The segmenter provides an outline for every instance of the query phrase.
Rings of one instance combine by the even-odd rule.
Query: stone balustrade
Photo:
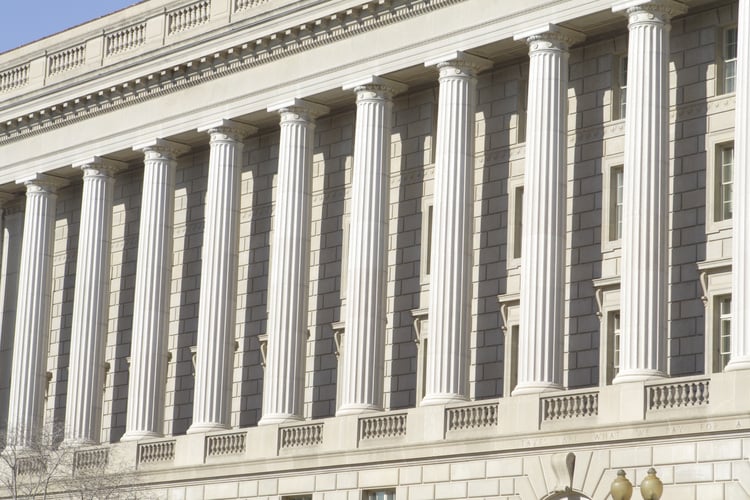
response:
[[[146,23],[140,23],[114,32],[106,35],[105,56],[111,56],[134,49],[144,44],[146,40]]]
[[[107,465],[109,456],[109,452],[108,448],[100,447],[102,448],[94,448],[76,451],[74,455],[73,467],[75,471],[101,469]]]
[[[564,419],[596,416],[598,413],[598,392],[575,392],[571,391],[571,393],[557,396],[545,397],[541,397],[542,409],[542,421],[551,421]]]
[[[407,413],[398,413],[389,415],[365,418],[360,419],[360,431],[359,440],[371,440],[397,438],[406,435],[407,429]]]
[[[175,447],[176,441],[172,439],[152,442],[140,443],[137,448],[137,460],[138,464],[150,464],[164,462],[162,463],[172,462],[175,457]]]
[[[206,457],[212,457],[241,454],[245,452],[246,448],[246,432],[235,432],[235,433],[212,435],[206,437]]]
[[[709,386],[710,380],[702,376],[668,383],[652,384],[647,385],[647,408],[649,411],[669,409],[686,408],[709,405]]]
[[[675,378],[668,383],[642,382],[575,390],[524,395],[460,404],[427,406],[385,412],[374,416],[351,415],[327,418],[299,425],[272,424],[222,433],[189,435],[137,443],[118,443],[108,446],[113,450],[134,450],[138,465],[147,465],[149,470],[200,465],[204,463],[252,463],[314,454],[322,460],[336,461],[340,457],[360,449],[387,457],[389,453],[418,454],[421,447],[428,443],[438,455],[444,450],[448,454],[456,441],[475,443],[479,447],[506,451],[531,446],[583,445],[607,439],[629,439],[646,432],[656,437],[685,432],[718,432],[737,423],[727,416],[750,413],[750,401],[737,395],[743,391],[742,376],[734,373],[721,373],[710,376]],[[678,407],[684,418],[679,426],[664,424],[674,422],[674,413],[666,410]],[[716,392],[709,405],[708,388],[710,383]],[[205,453],[194,453],[197,443],[203,443]],[[90,463],[99,456],[85,459]]]
[[[479,429],[498,425],[498,405],[494,401],[494,403],[446,408],[447,431]]]

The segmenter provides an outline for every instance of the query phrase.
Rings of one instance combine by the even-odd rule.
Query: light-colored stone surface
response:
[[[154,428],[176,443],[176,460],[141,465],[143,483],[158,498],[272,498],[311,493],[314,499],[362,499],[364,490],[394,489],[398,498],[542,498],[561,480],[550,464],[553,455],[569,451],[577,455],[572,487],[592,498],[604,498],[619,467],[637,484],[652,465],[666,484],[664,497],[737,499],[749,497],[747,373],[713,370],[716,323],[711,301],[732,291],[732,222],[712,220],[716,146],[734,140],[735,93],[723,93],[720,82],[724,30],[738,24],[738,2],[686,1],[689,12],[671,19],[660,131],[666,136],[661,170],[665,264],[662,368],[673,380],[607,385],[608,319],[604,313],[619,310],[627,244],[610,238],[611,170],[632,154],[626,123],[638,101],[631,98],[625,119],[617,113],[621,59],[633,45],[625,16],[611,11],[613,2],[510,0],[488,9],[485,0],[371,3],[343,1],[307,2],[211,2],[208,11],[196,3],[197,24],[182,23],[173,15],[192,3],[153,0],[0,56],[0,192],[11,196],[4,208],[0,298],[0,431],[13,381],[3,378],[15,334],[22,236],[24,195],[14,181],[35,170],[66,178],[72,185],[59,191],[52,224],[50,306],[46,364],[38,371],[51,373],[38,415],[64,425],[80,408],[65,407],[76,383],[102,384],[101,440],[136,461],[136,443],[118,443],[127,429],[129,395],[143,299],[135,278],[145,259],[136,250],[149,234],[138,222],[151,214],[144,191],[143,156],[131,149],[157,136],[193,147],[174,168],[173,234],[160,241],[172,246],[164,288],[166,319],[159,329],[161,365],[153,372],[160,394],[148,400],[152,412],[163,412]],[[565,216],[553,226],[564,243],[559,293],[562,308],[558,340],[548,354],[562,355],[556,381],[568,390],[509,398],[513,351],[502,328],[519,317],[523,253],[514,256],[516,229],[530,229],[516,213],[516,194],[531,170],[533,134],[524,133],[540,89],[532,84],[527,45],[511,38],[552,22],[581,31],[589,40],[570,46],[566,116],[553,115],[562,132],[559,190]],[[407,422],[404,435],[386,436],[385,428],[369,427],[355,415],[335,417],[345,372],[364,375],[343,363],[332,326],[365,311],[352,309],[356,232],[365,228],[355,213],[355,144],[376,135],[358,127],[355,95],[341,87],[373,74],[407,83],[410,89],[395,96],[381,142],[390,142],[384,229],[383,328],[358,355],[382,349],[382,376],[368,382],[387,422]],[[302,311],[294,368],[298,369],[296,416],[302,424],[323,424],[322,441],[287,448],[282,438],[296,424],[256,426],[264,411],[270,371],[262,366],[260,334],[270,333],[270,311],[277,303],[269,289],[279,238],[280,208],[296,200],[284,195],[279,162],[288,145],[271,104],[302,97],[330,108],[309,136],[309,264],[291,274],[309,276],[296,311]],[[75,287],[82,281],[85,223],[82,181],[70,164],[97,154],[126,162],[127,170],[114,176],[108,305],[103,381],[73,380]],[[424,338],[415,344],[414,315],[426,310],[445,265],[436,269],[434,235],[446,144],[460,146],[466,202],[453,215],[465,215],[462,281],[449,289],[461,292],[462,331],[445,332],[432,313],[422,319]],[[198,327],[207,303],[228,325],[222,335],[227,398],[220,404],[222,426],[245,435],[246,449],[231,456],[210,456],[203,432],[184,436],[200,406],[192,351],[217,333]],[[213,163],[209,135],[194,130],[225,118],[257,126],[260,132],[241,141],[243,152],[236,158],[238,234],[221,241],[208,204]],[[476,75],[475,101],[467,100],[460,129],[474,132],[442,144],[438,115],[462,102],[445,103],[437,72],[423,62],[447,59],[458,50],[493,61]],[[462,371],[445,377],[461,381],[465,403],[420,407],[428,368],[424,354],[436,338],[461,339]],[[208,242],[225,249],[237,238],[237,270],[211,274]],[[234,306],[209,295],[208,282],[236,295]],[[123,32],[142,28],[143,41],[129,46]],[[659,391],[676,391],[676,409],[658,397]],[[571,410],[596,396],[597,412]],[[59,64],[66,53],[76,62],[66,71]],[[553,279],[536,272],[535,283]],[[498,295],[509,308],[502,314]]]

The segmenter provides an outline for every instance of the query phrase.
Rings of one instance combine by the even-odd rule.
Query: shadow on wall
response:
[[[573,148],[568,147],[566,199],[569,210],[566,220],[568,235],[566,239],[569,273],[567,278],[565,302],[569,305],[566,321],[567,336],[565,340],[564,385],[572,389],[599,385],[599,352],[601,341],[600,322],[596,314],[598,309],[592,280],[602,276],[602,190],[610,187],[603,185],[603,169],[612,167],[604,160],[605,150],[606,97],[610,97],[610,116],[613,112],[612,90],[615,86],[614,71],[619,57],[610,53],[615,50],[612,41],[571,50],[568,96],[572,90],[574,95],[567,123],[574,119],[575,129]],[[594,65],[586,63],[592,59],[599,62]]]
[[[140,216],[141,190],[143,179],[142,165],[139,170],[123,173],[115,179],[114,200],[112,254],[112,277],[110,295],[110,307],[109,330],[106,349],[107,353],[106,358],[110,365],[105,381],[105,398],[102,427],[102,442],[118,442],[125,432],[129,376],[129,357],[132,334],[132,321],[135,281],[137,263],[138,229]],[[118,313],[112,315],[114,308]]]
[[[57,219],[55,233],[55,246],[53,257],[52,315],[50,325],[50,351],[47,358],[56,358],[56,366],[47,376],[46,419],[53,424],[65,422],[67,388],[73,305],[75,284],[78,236],[80,223],[80,204],[82,184],[76,185],[62,189],[58,192],[57,211]],[[60,298],[61,302],[55,303],[55,298]]]
[[[310,299],[311,309],[307,349],[306,374],[312,373],[312,380],[307,381],[305,389],[305,416],[316,419],[334,416],[336,411],[338,364],[343,353],[337,358],[332,323],[342,320],[341,296],[343,269],[342,255],[343,250],[345,198],[346,192],[346,171],[353,154],[353,137],[355,113],[349,110],[319,118],[316,129],[313,168],[311,254],[318,262],[312,262],[310,279]]]
[[[239,427],[255,426],[262,416],[263,372],[259,336],[266,333],[268,284],[273,180],[277,167],[279,133],[275,134],[251,137],[245,141],[245,154],[248,159],[244,163],[242,187],[243,201],[250,197],[250,203],[241,207],[240,249],[239,260],[240,276],[244,281],[240,283],[238,291],[238,310],[244,308],[244,322],[237,327],[240,345],[239,362],[241,373],[239,382],[234,378],[235,384],[240,383]]]

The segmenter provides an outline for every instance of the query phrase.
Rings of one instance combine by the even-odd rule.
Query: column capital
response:
[[[349,90],[356,92],[358,95],[358,100],[361,93],[373,93],[377,96],[385,96],[390,97],[408,90],[408,85],[382,77],[372,75],[361,79],[347,83],[342,86],[342,90],[348,91]]]
[[[69,181],[66,179],[46,174],[39,173],[35,173],[31,175],[17,180],[15,184],[22,184],[26,186],[28,192],[38,192],[55,193],[60,188],[68,185]]]
[[[291,116],[292,119],[300,119],[306,121],[312,120],[318,117],[330,113],[330,108],[324,105],[298,98],[293,98],[267,107],[267,112],[277,112],[282,116],[282,120]]]
[[[163,158],[173,160],[189,151],[190,147],[184,144],[172,141],[157,138],[147,142],[139,144],[133,147],[133,151],[141,151],[145,154],[147,158],[154,159]]]
[[[524,40],[529,46],[531,51],[549,49],[553,48],[566,50],[573,44],[582,42],[586,37],[583,33],[551,23],[545,24],[517,34],[513,37],[515,41]]]
[[[620,12],[629,16],[631,22],[653,22],[656,17],[663,22],[667,22],[673,17],[687,12],[688,8],[685,4],[672,0],[628,0],[616,4],[612,6],[612,12]]]
[[[430,59],[425,62],[425,67],[436,67],[441,70],[446,68],[453,68],[458,71],[466,74],[472,76],[479,72],[489,69],[494,65],[491,60],[461,51],[453,51],[434,58]],[[441,71],[441,76],[444,73]]]
[[[239,141],[250,135],[257,133],[258,128],[248,124],[227,119],[220,119],[198,128],[197,132],[207,132],[211,137],[212,142],[216,140],[224,141],[228,140]]]
[[[128,168],[128,163],[97,156],[94,156],[89,158],[82,160],[73,163],[73,167],[84,171],[84,176],[88,176],[93,174],[100,173],[111,176]]]

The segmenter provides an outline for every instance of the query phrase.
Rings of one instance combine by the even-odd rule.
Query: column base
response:
[[[366,404],[353,403],[344,405],[336,411],[336,416],[355,415],[365,414],[366,413],[381,412],[384,410],[381,406]]]
[[[284,414],[269,414],[267,415],[263,415],[258,424],[259,426],[270,425],[274,425],[303,422],[304,418],[300,416],[296,415]]]
[[[160,438],[164,437],[162,433],[158,433],[151,431],[127,431],[120,439],[120,441],[136,441],[144,439],[149,439]]]
[[[468,397],[458,394],[452,394],[429,394],[424,397],[421,402],[419,406],[430,406],[439,405],[456,404],[463,403],[469,401]]]
[[[232,428],[227,425],[216,423],[199,423],[197,424],[192,424],[185,433],[188,434],[195,434],[213,432],[218,432],[228,430]]]
[[[724,371],[731,371],[750,370],[750,356],[744,356],[742,357],[732,357],[724,369]]]
[[[511,396],[514,396],[530,394],[536,394],[563,390],[564,388],[561,384],[550,382],[527,382],[517,384],[515,388],[511,391]]]
[[[624,370],[619,372],[614,378],[612,382],[614,384],[637,382],[669,378],[668,374],[662,371],[653,369],[633,369],[631,370]]]

